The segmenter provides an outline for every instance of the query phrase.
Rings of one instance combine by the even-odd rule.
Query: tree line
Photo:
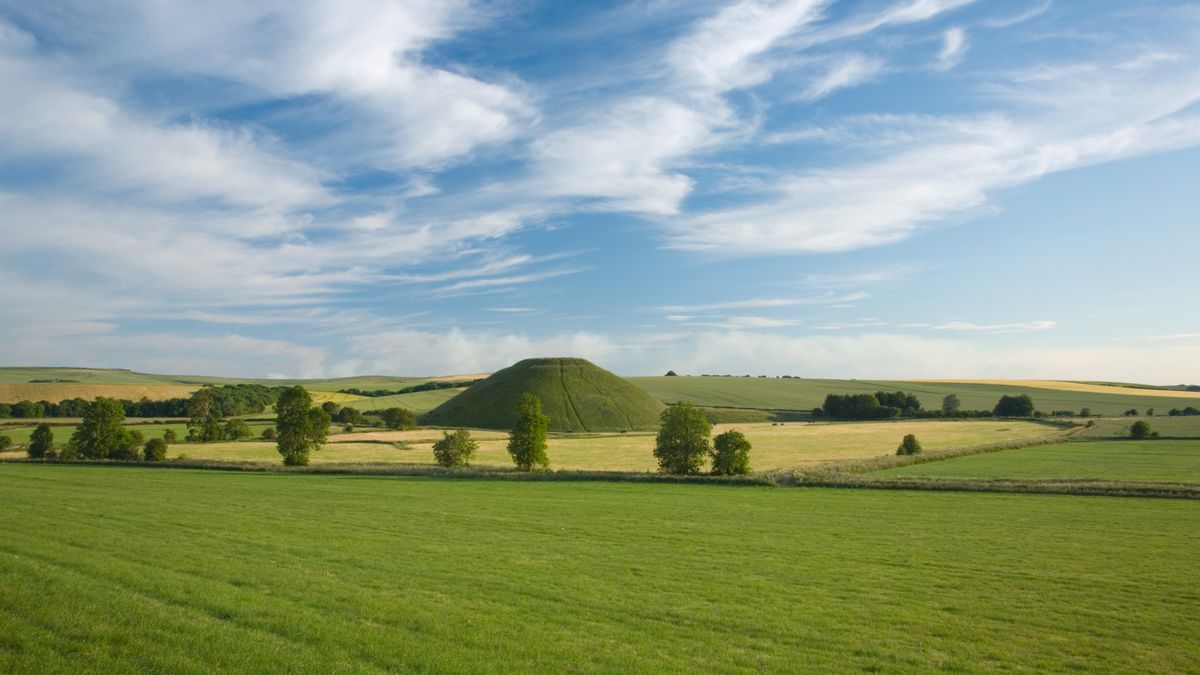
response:
[[[283,387],[270,387],[254,384],[234,384],[236,385],[205,386],[189,397],[153,400],[144,397],[138,401],[115,399],[127,417],[188,417],[196,395],[209,396],[225,416],[237,416],[263,412],[276,401]],[[24,400],[14,404],[0,404],[0,418],[19,418],[28,419],[51,418],[80,418],[84,416],[92,402],[77,397],[57,402]]]
[[[380,397],[454,388],[466,388],[483,380],[476,379],[469,381],[432,381],[395,390],[380,389],[376,390],[365,390],[354,388],[341,389],[337,392],[363,397]]]
[[[971,418],[996,417],[1027,417],[1038,416],[1032,399],[1028,394],[1002,396],[992,410],[963,410],[958,395],[950,394],[944,397],[940,410],[925,410],[915,394],[898,391],[894,392],[879,391],[873,394],[830,394],[826,396],[823,406],[813,409],[812,416],[846,420],[879,420],[897,418]],[[1091,411],[1085,408],[1081,415],[1088,416]]]

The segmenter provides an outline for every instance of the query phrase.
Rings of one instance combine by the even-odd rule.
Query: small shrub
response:
[[[274,440],[276,436],[276,429],[273,427],[269,427],[264,429],[261,436],[264,440]]]
[[[442,439],[434,443],[433,448],[434,457],[438,464],[445,467],[468,466],[477,448],[477,443],[470,436],[469,432],[463,428],[452,433],[446,431]]]
[[[1145,439],[1151,437],[1152,430],[1148,423],[1140,420],[1131,425],[1130,430],[1130,437],[1134,439]]]
[[[352,424],[347,424],[343,427],[343,431],[346,433],[352,433],[354,430],[354,425]]]
[[[165,440],[160,438],[153,438],[146,442],[143,448],[143,455],[144,461],[150,462],[165,461],[168,446]]]
[[[914,434],[906,434],[903,439],[902,442],[898,448],[896,454],[899,455],[912,455],[920,452],[922,448],[920,443]]]
[[[12,439],[8,436],[4,435],[0,435],[0,452],[7,450],[12,444]]]
[[[1085,428],[1092,428],[1096,426],[1096,424],[1094,420],[1089,420],[1085,426],[1087,427]]]
[[[744,475],[750,473],[749,456],[751,444],[740,431],[730,430],[716,436],[713,441],[714,449],[712,453],[712,473],[716,475]]]
[[[175,430],[171,429],[166,429],[163,434],[162,438],[163,442],[168,444],[177,442],[178,436]]]

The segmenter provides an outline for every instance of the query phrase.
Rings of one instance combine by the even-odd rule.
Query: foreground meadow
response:
[[[825,462],[871,458],[893,454],[904,434],[915,433],[928,450],[1024,441],[1067,433],[1062,428],[1034,422],[1007,420],[979,421],[925,421],[857,423],[757,423],[713,426],[714,435],[732,428],[742,431],[753,444],[751,466],[757,471],[808,466]],[[551,434],[547,445],[552,469],[565,470],[656,472],[657,464],[652,452],[655,442],[654,433],[628,433],[624,434]],[[442,429],[430,428],[407,431],[372,431],[330,435],[328,444],[311,455],[312,464],[351,463],[380,463],[433,464],[432,443],[442,437]],[[172,445],[168,457],[183,455],[193,460],[280,462],[274,444],[266,442],[208,443]],[[506,450],[507,433],[477,429],[471,433],[480,445],[472,465],[487,467],[512,467],[512,460]]]
[[[1,464],[0,480],[0,672],[176,672],[515,671],[999,670],[1121,672],[1190,671],[1199,660],[1200,504],[1190,501],[1014,495],[553,482],[549,483],[209,472],[123,467]]]

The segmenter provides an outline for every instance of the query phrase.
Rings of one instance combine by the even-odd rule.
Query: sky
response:
[[[728,373],[851,378],[1044,378],[1200,384],[1200,4],[1181,0],[798,0],[571,2],[520,0],[207,0],[0,0],[0,365],[119,367],[151,372],[266,377],[332,377],[356,374],[422,375],[488,372],[532,356],[582,356],[623,375]]]

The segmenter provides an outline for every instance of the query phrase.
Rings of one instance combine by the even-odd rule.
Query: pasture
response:
[[[210,472],[159,469],[0,464],[0,671],[124,672],[541,671],[991,671],[1186,672],[1200,660],[1200,590],[1200,503],[1192,501],[913,492],[556,482],[543,483]]]
[[[1138,421],[1145,421],[1163,437],[1180,438],[1200,437],[1200,416],[1156,416],[1154,417],[1124,417],[1097,419],[1094,426],[1084,431],[1083,435],[1090,438],[1113,437],[1124,437],[1129,435],[1131,425]]]
[[[1029,421],[982,421],[917,421],[913,422],[754,424],[715,425],[713,435],[731,428],[741,430],[754,445],[750,465],[757,471],[810,466],[826,462],[893,455],[904,434],[916,433],[929,451],[1025,440],[1064,434],[1065,430]],[[551,434],[547,443],[552,470],[655,472],[658,466],[652,452],[655,442],[654,433],[630,433],[622,434]],[[442,437],[442,429],[426,428],[409,431],[372,431],[330,435],[328,443],[310,457],[314,464],[345,463],[380,463],[433,464],[432,443]],[[279,463],[280,459],[272,442],[225,443],[172,445],[167,454],[172,458],[184,453],[188,459]],[[507,432],[476,430],[471,434],[479,443],[473,466],[511,468],[513,462],[506,449]]]
[[[788,379],[745,377],[633,377],[628,379],[660,400],[668,403],[680,401],[706,406],[729,406],[747,408],[793,410],[808,410],[822,405],[827,394],[851,394],[898,390],[915,393],[926,409],[939,410],[945,395],[956,394],[965,410],[991,410],[1002,395],[1030,394],[1037,408],[1048,413],[1055,410],[1070,410],[1076,412],[1086,407],[1095,415],[1119,415],[1131,408],[1156,408],[1160,414],[1173,407],[1200,406],[1196,393],[1113,387],[1111,393],[1102,385],[1078,386],[1074,383],[1061,383],[1067,389],[1049,389],[1055,382],[1039,380],[1039,387],[1013,383],[968,381],[950,382],[928,381]]]
[[[878,471],[872,474],[882,476],[912,476],[942,478],[1082,479],[1200,483],[1200,439],[1194,440],[1091,440],[1045,445],[972,455]]]

